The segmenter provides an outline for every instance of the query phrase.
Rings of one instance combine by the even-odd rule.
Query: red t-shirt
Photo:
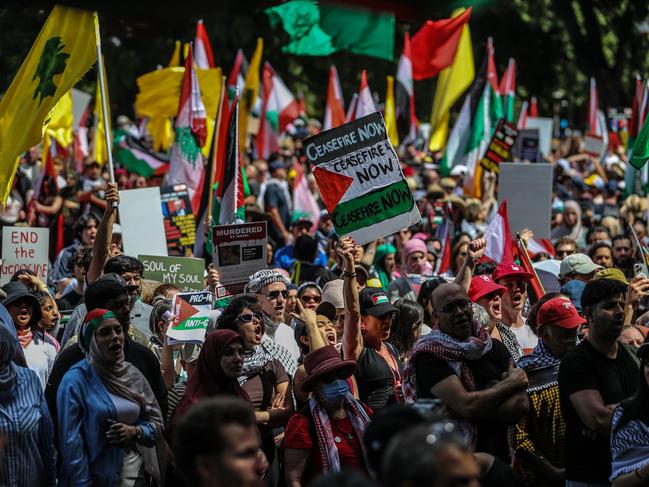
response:
[[[283,448],[288,449],[310,449],[311,453],[304,472],[302,481],[306,483],[323,473],[323,467],[321,454],[316,440],[312,438],[307,417],[301,413],[296,413],[290,419],[285,429]],[[338,451],[341,468],[352,468],[366,472],[366,469],[359,438],[358,439],[349,419],[346,415],[343,419],[331,419],[331,428]],[[372,412],[368,407],[364,406],[367,413],[371,416]]]

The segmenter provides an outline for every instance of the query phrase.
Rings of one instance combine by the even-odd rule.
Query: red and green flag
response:
[[[503,111],[506,122],[514,123],[514,108],[516,84],[516,63],[514,58],[510,58],[509,61],[508,66],[500,82],[500,92],[503,97]]]

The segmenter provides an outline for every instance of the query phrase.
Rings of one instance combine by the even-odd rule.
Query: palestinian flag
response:
[[[361,77],[361,81],[357,104],[353,120],[359,119],[365,116],[378,111],[375,105],[373,97],[367,81],[367,74],[366,70],[362,70]]]
[[[417,127],[417,121],[415,111],[415,104],[413,82],[413,74],[411,50],[409,33],[405,32],[404,49],[399,61],[396,78],[395,96],[396,100],[396,120],[399,139],[404,143],[408,143],[414,141],[416,137]]]
[[[270,154],[279,150],[279,136],[291,122],[300,116],[300,108],[297,101],[280,78],[274,71],[270,64],[266,61],[263,73],[263,91],[262,110],[259,130],[256,140],[258,156],[264,159],[268,159]]]
[[[514,108],[516,84],[516,63],[514,59],[510,57],[508,66],[501,80],[499,89],[501,94],[503,97],[503,111],[505,119],[508,122],[513,123],[514,119]]]
[[[116,130],[114,136],[113,149],[115,161],[122,164],[128,171],[146,177],[162,175],[166,173],[169,169],[169,156],[166,154],[154,152],[144,146],[130,134],[123,130]]]
[[[198,20],[196,28],[196,34],[194,44],[194,50],[196,67],[199,69],[215,68],[213,55],[210,41],[202,20]]]
[[[207,132],[206,121],[206,110],[201,98],[197,77],[194,67],[192,51],[190,46],[185,63],[185,69],[181,86],[178,112],[175,123],[175,139],[172,148],[167,184],[172,185],[186,183],[195,214],[198,213],[205,174],[205,169],[201,149],[205,144]]]
[[[503,116],[494,58],[494,50],[491,38],[489,38],[487,48],[487,71],[486,82],[474,114],[466,155],[466,164],[468,169],[465,180],[464,189],[466,194],[480,197],[481,193],[480,185],[482,168],[479,162],[483,156],[496,128],[498,122]]]
[[[520,131],[520,129],[524,129],[526,126],[528,114],[528,101],[526,100],[522,103],[517,123],[517,127]]]
[[[336,68],[332,65],[330,68],[327,94],[323,127],[323,130],[327,130],[344,124],[346,120],[343,97],[340,82]]]
[[[219,225],[241,223],[245,222],[245,187],[239,160],[238,129],[239,107],[239,97],[235,97],[232,110],[227,121],[227,139],[224,144],[225,150],[223,159],[217,159],[216,184],[217,184],[212,212],[212,225]],[[219,139],[220,147],[222,142],[220,134]],[[224,123],[225,119],[221,118]]]
[[[248,67],[248,62],[243,53],[242,49],[238,49],[235,57],[234,64],[227,81],[227,91],[229,101],[233,101],[238,87],[239,90],[239,94],[242,94],[245,83],[245,77]]]

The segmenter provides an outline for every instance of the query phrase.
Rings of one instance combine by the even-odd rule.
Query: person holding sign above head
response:
[[[160,407],[146,379],[137,368],[125,360],[124,349],[125,337],[122,325],[116,314],[106,309],[97,308],[87,315],[79,335],[79,344],[87,357],[66,372],[57,394],[59,434],[59,450],[61,457],[60,486],[92,485],[163,485],[162,476],[164,466],[157,461],[164,448],[162,441],[163,419]]]

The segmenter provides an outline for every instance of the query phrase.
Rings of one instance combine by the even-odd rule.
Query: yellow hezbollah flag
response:
[[[180,56],[181,42],[180,40],[176,40],[174,50],[169,62],[168,67],[176,67],[180,65]]]
[[[258,96],[260,79],[259,73],[263,49],[263,39],[258,37],[256,47],[245,78],[245,83],[243,91],[240,95],[239,114],[238,128],[239,136],[239,150],[243,152],[245,149],[245,145],[247,134],[249,113],[256,101]]]
[[[392,145],[396,148],[399,144],[399,138],[397,129],[394,93],[394,78],[391,76],[387,76],[387,84],[385,105],[384,112],[385,120],[388,136]]]
[[[92,156],[93,160],[102,165],[108,161],[108,155],[106,145],[104,122],[99,77],[97,81],[94,113],[95,119],[93,141],[93,147]],[[106,104],[108,115],[108,122],[109,134],[110,132],[110,120],[111,116],[110,111],[110,105],[108,91],[108,84],[105,71],[105,63],[102,63],[104,67],[103,72],[104,84],[106,88]]]
[[[153,117],[148,120],[147,126],[147,130],[151,137],[153,142],[154,151],[167,151],[172,146],[174,139],[174,133],[171,121],[171,119],[167,117]]]
[[[0,103],[0,202],[4,204],[9,193],[14,175],[17,169],[19,155],[41,141],[46,117],[58,101],[96,61],[96,47],[92,12],[83,10],[55,5],[22,65]]]
[[[443,149],[447,140],[450,110],[452,106],[473,81],[475,75],[471,39],[468,23],[462,31],[453,63],[448,67],[443,69],[439,74],[436,88],[431,116],[431,134],[429,146],[429,150],[433,152]],[[458,9],[452,13],[452,17],[457,17],[466,9]]]
[[[71,90],[64,94],[52,109],[45,122],[46,126],[46,134],[55,139],[62,147],[66,148],[72,145],[73,141],[73,128],[72,93]]]

